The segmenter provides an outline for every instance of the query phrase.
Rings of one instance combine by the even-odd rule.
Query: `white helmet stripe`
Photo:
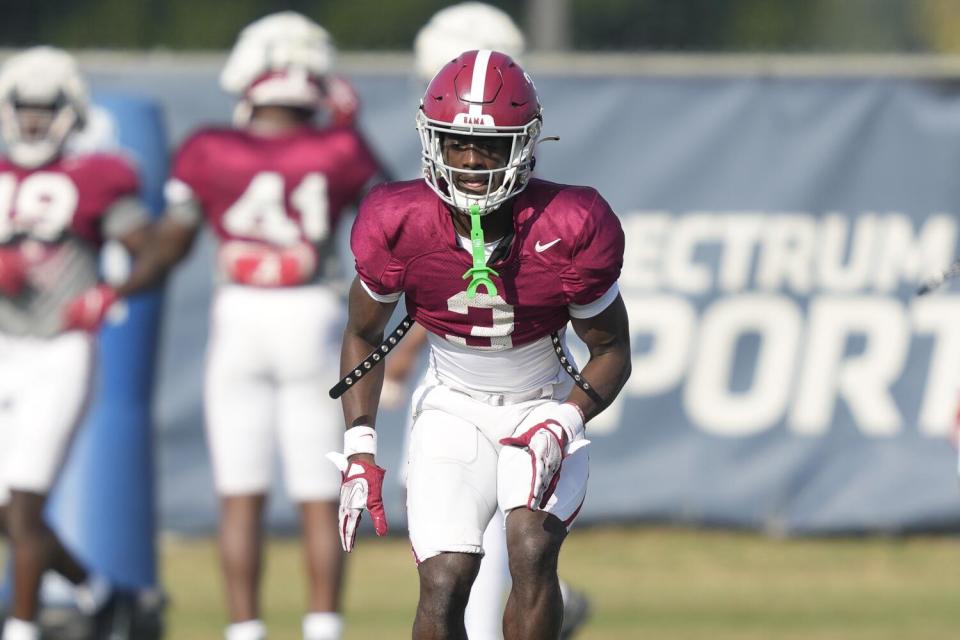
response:
[[[482,115],[482,105],[485,87],[485,82],[491,54],[492,50],[479,50],[476,57],[473,72],[469,99],[471,102],[469,109],[469,115],[474,116],[478,116]]]

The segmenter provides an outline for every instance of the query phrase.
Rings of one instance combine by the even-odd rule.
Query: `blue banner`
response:
[[[960,203],[960,98],[955,81],[848,76],[827,78],[750,75],[678,77],[631,75],[562,76],[531,69],[546,110],[544,132],[561,140],[539,146],[537,174],[550,180],[595,186],[621,216],[627,239],[626,263],[620,285],[629,310],[634,344],[634,373],[620,399],[589,426],[592,449],[591,486],[581,521],[659,521],[746,527],[780,533],[931,530],[960,528],[956,451],[949,441],[960,387],[960,299],[950,286],[920,299],[913,294],[920,280],[948,265],[957,253],[957,210]],[[202,433],[202,367],[210,289],[210,245],[205,243],[176,276],[168,299],[158,401],[163,527],[205,533],[215,528],[215,503]],[[355,77],[363,102],[362,125],[395,176],[418,176],[420,150],[413,124],[421,87],[404,74],[380,73]],[[101,73],[100,82],[133,87],[154,95],[168,110],[174,144],[196,125],[229,117],[230,103],[217,89],[214,69],[189,74],[155,68],[148,74]],[[380,420],[380,461],[396,477],[404,415],[386,411]],[[271,504],[270,521],[276,529],[293,529],[296,518],[280,491]],[[397,527],[404,523],[402,489],[393,482],[386,492],[388,515]]]

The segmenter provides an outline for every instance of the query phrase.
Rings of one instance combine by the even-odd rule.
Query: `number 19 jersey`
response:
[[[98,153],[60,157],[46,165],[32,170],[20,167],[5,159],[0,159],[0,251],[18,254],[25,271],[26,287],[14,297],[0,296],[0,334],[49,338],[62,331],[62,311],[67,302],[97,282],[97,255],[103,243],[147,224],[149,220],[138,199],[139,181],[135,168],[123,157],[111,154]]]

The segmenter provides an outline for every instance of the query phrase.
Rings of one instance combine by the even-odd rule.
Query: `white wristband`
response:
[[[560,421],[566,431],[569,441],[572,442],[583,437],[585,431],[584,418],[582,411],[578,406],[570,402],[564,402],[558,407],[558,411],[564,419]]]
[[[377,450],[377,440],[376,431],[369,426],[361,425],[347,429],[344,433],[344,456],[348,457],[357,453],[361,453],[370,454],[376,456]]]

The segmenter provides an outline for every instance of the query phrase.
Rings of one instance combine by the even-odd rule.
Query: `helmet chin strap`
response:
[[[480,207],[475,204],[470,207],[471,228],[470,235],[473,266],[463,274],[463,279],[472,279],[467,288],[467,297],[471,299],[475,298],[477,289],[480,285],[485,287],[487,295],[497,296],[497,289],[489,275],[500,275],[486,264],[484,235],[481,223]]]

